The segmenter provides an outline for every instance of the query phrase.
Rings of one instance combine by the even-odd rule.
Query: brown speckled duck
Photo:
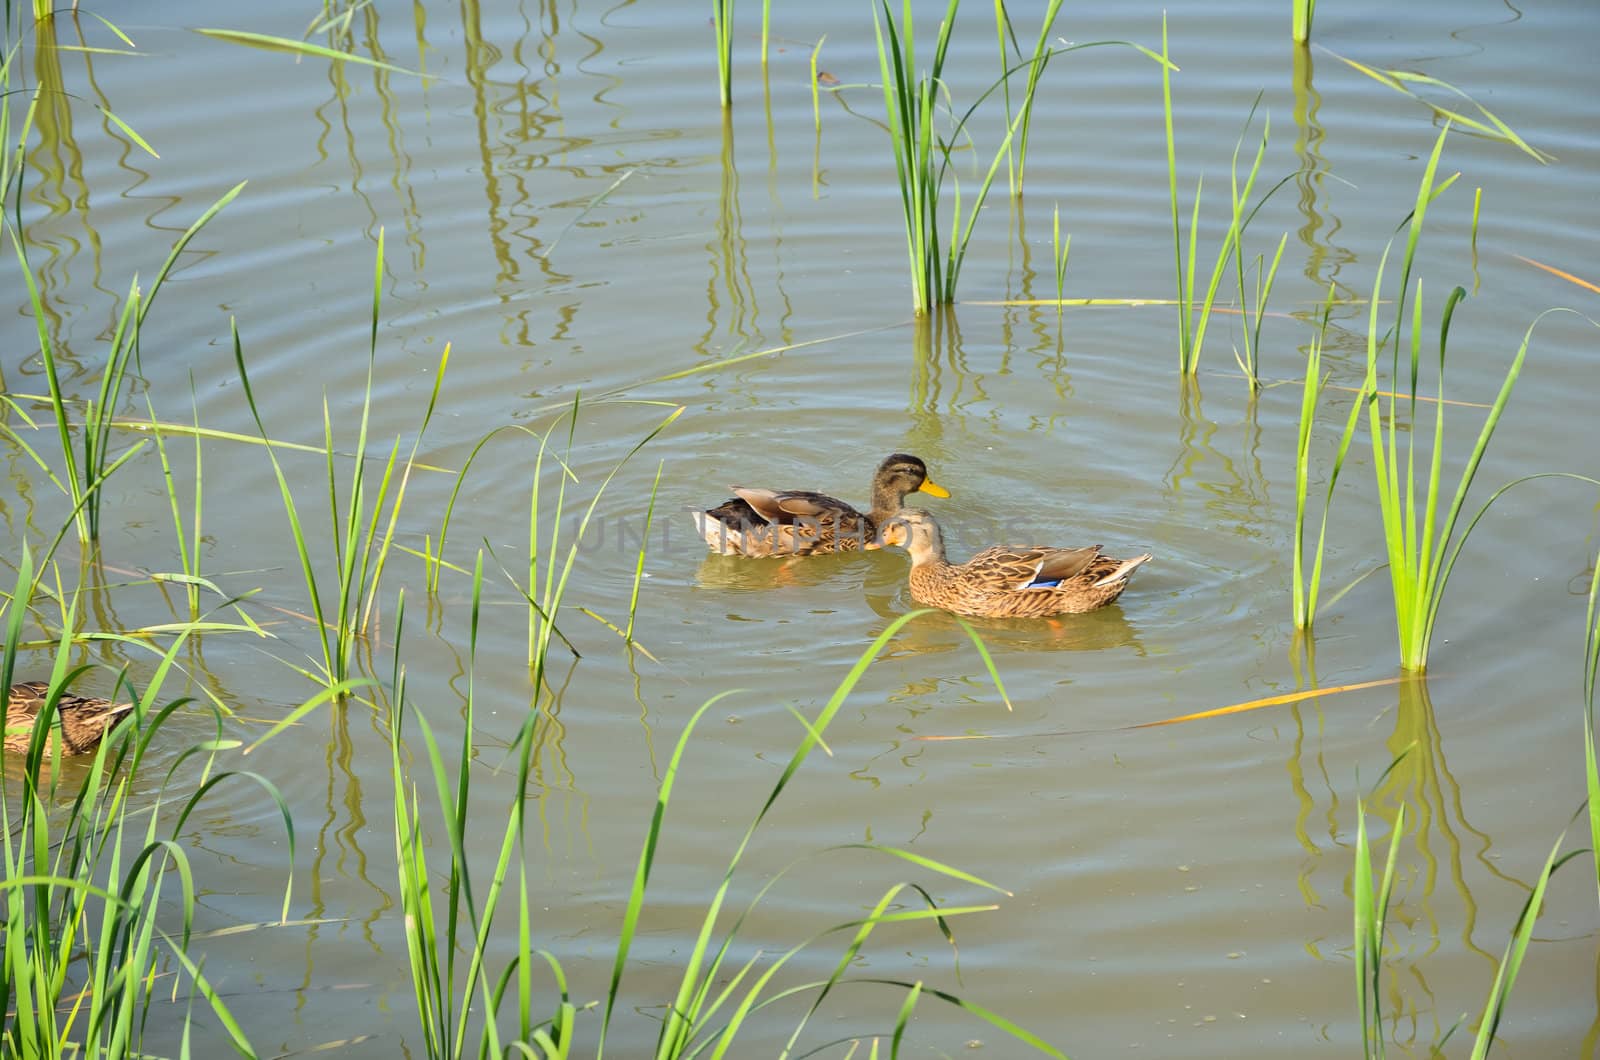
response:
[[[810,555],[876,548],[879,529],[900,511],[906,494],[919,491],[943,498],[950,493],[930,480],[924,460],[910,454],[894,453],[881,462],[872,478],[872,506],[865,514],[844,501],[821,493],[801,490],[782,491],[764,488],[732,487],[736,496],[711,509],[693,513],[697,528],[713,553],[751,557]]]
[[[961,565],[947,560],[940,527],[928,512],[907,508],[885,525],[880,543],[905,547],[911,555],[910,590],[914,601],[970,617],[1029,618],[1090,611],[1107,605],[1122,595],[1132,571],[1152,558],[1150,552],[1125,561],[1102,555],[1099,545],[1079,548],[996,546],[982,551]]]
[[[50,743],[59,731],[64,738],[61,752],[63,756],[86,754],[93,751],[107,732],[132,713],[135,703],[115,703],[106,699],[62,693],[57,703],[56,714],[46,737],[45,755],[51,753]],[[12,685],[8,694],[8,705],[5,721],[4,750],[24,754],[29,748],[35,721],[48,700],[49,686],[46,682],[30,681]]]

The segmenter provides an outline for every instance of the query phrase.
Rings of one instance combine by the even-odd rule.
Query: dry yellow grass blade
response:
[[[958,741],[1026,737],[1040,737],[1082,735],[1097,733],[1127,731],[1165,726],[1219,717],[1341,693],[1393,685],[1409,679],[1405,677],[1393,677],[1324,688],[1304,689],[1155,721],[1097,730],[1065,730],[1040,733],[963,734],[957,735],[922,735],[914,738],[923,741]]]
[[[1442,399],[1442,403],[1447,405],[1483,409],[1489,409],[1493,406],[1484,403],[1465,401],[1454,399]],[[1415,396],[1415,400],[1419,403],[1428,404],[1441,404],[1441,399],[1420,394]],[[1353,393],[1363,393],[1363,388],[1329,384],[1328,388]],[[1411,394],[1399,394],[1386,391],[1376,391],[1377,395],[1383,397],[1389,397],[1410,400]]]
[[[1067,298],[1059,299],[1044,298],[1034,299],[962,300],[959,304],[966,306],[1007,307],[1117,307],[1129,308],[1150,307],[1169,307],[1179,304],[1177,300],[1168,298]],[[1244,312],[1235,306],[1214,306],[1211,310],[1212,314],[1242,316]],[[1294,313],[1286,311],[1268,311],[1263,315],[1270,318],[1290,320],[1298,319]],[[1336,300],[1334,305],[1366,305],[1367,299],[1356,298]],[[1197,307],[1194,315],[1200,314]]]
[[[1595,293],[1600,293],[1600,286],[1557,268],[1521,255],[1514,255],[1518,260],[1554,275]]]
[[[1229,715],[1334,694],[1397,684],[1406,678],[1394,677],[1325,688],[1301,690],[1248,701],[1200,712],[1122,727],[1124,729],[1140,729],[1164,726]]]

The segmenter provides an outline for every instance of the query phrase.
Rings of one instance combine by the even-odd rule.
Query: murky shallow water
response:
[[[781,14],[766,93],[754,65],[756,21],[741,16],[736,111],[726,124],[716,110],[706,13],[668,5],[362,8],[353,47],[438,76],[431,82],[232,47],[185,31],[212,24],[298,36],[311,13],[199,4],[117,14],[145,57],[62,55],[66,85],[107,103],[163,153],[158,162],[110,138],[88,105],[35,164],[22,212],[54,312],[50,333],[84,366],[69,385],[86,394],[126,277],[151,274],[178,231],[237,180],[250,186],[198,239],[146,324],[142,376],[159,417],[252,432],[226,336],[237,317],[263,417],[275,437],[317,443],[323,393],[348,440],[364,375],[373,245],[381,226],[388,248],[372,429],[381,446],[416,429],[444,344],[454,352],[421,459],[459,468],[485,431],[508,422],[544,428],[577,391],[684,404],[688,411],[618,474],[602,500],[568,600],[615,622],[627,616],[638,528],[664,461],[636,634],[652,662],[574,608],[561,622],[579,649],[527,796],[537,938],[566,964],[580,999],[600,996],[654,792],[683,722],[708,695],[738,687],[701,724],[678,788],[634,968],[617,1052],[641,1056],[726,857],[801,734],[786,707],[815,712],[871,638],[910,606],[898,554],[751,565],[704,555],[683,512],[739,481],[803,484],[858,498],[882,453],[919,452],[955,496],[934,504],[957,554],[1010,535],[1157,553],[1117,608],[1052,626],[982,627],[1016,708],[1007,713],[958,625],[935,616],[900,632],[762,831],[742,892],[799,856],[847,842],[884,842],[960,865],[1015,892],[998,911],[957,924],[962,980],[933,930],[883,932],[868,949],[861,974],[925,979],[1000,1011],[1079,1057],[1127,1051],[1190,1057],[1349,1055],[1359,1046],[1349,950],[1354,799],[1402,749],[1414,749],[1371,801],[1377,819],[1408,805],[1391,969],[1394,1040],[1419,1052],[1486,997],[1498,952],[1550,845],[1578,802],[1581,597],[1595,550],[1593,497],[1561,483],[1523,485],[1477,529],[1447,596],[1430,678],[1161,729],[1121,728],[1302,688],[1288,615],[1297,385],[1269,389],[1252,405],[1231,373],[1232,318],[1214,323],[1198,389],[1178,387],[1171,307],[1052,310],[965,304],[940,322],[911,324],[897,197],[874,88],[824,99],[820,147],[813,138],[807,55],[826,32],[820,65],[848,85],[877,77],[866,7],[832,1]],[[1488,401],[1532,317],[1556,303],[1595,313],[1594,296],[1517,260],[1520,255],[1595,279],[1593,8],[1581,3],[1396,11],[1383,5],[1324,5],[1308,95],[1297,104],[1286,5],[1255,3],[1171,15],[1183,195],[1203,168],[1213,254],[1229,153],[1257,91],[1273,118],[1269,179],[1306,168],[1257,218],[1252,254],[1290,236],[1272,308],[1263,372],[1298,379],[1312,305],[1328,288],[1365,296],[1385,241],[1408,212],[1435,130],[1425,109],[1353,72],[1329,52],[1455,81],[1560,160],[1544,168],[1503,145],[1452,135],[1443,164],[1464,177],[1431,211],[1419,267],[1432,305],[1456,282],[1474,292],[1455,317],[1451,394]],[[383,1057],[418,1048],[394,882],[386,728],[368,709],[316,716],[244,761],[288,792],[299,833],[293,917],[329,920],[209,942],[206,968],[263,1054],[371,1034],[348,1053]],[[1157,68],[1129,50],[1100,49],[1057,59],[1046,75],[1020,212],[992,196],[961,281],[966,300],[1052,296],[1050,210],[1073,235],[1069,296],[1170,297],[1171,254]],[[310,691],[281,661],[316,651],[271,468],[257,447],[206,444],[206,573],[233,592],[253,588],[280,641],[212,636],[183,662],[239,714],[233,734],[251,739]],[[1593,329],[1570,315],[1544,321],[1478,489],[1536,470],[1594,471]],[[1559,874],[1504,1029],[1506,1056],[1589,1055],[1597,1035],[1594,897],[1581,862]],[[274,919],[286,845],[269,802],[241,785],[222,789],[193,830],[204,930]],[[478,657],[477,857],[490,864],[514,780],[496,769],[532,698],[519,599],[491,561]],[[389,674],[394,594],[407,587],[410,688],[448,747],[460,734],[470,593],[458,576],[427,600],[417,560],[397,555],[385,577],[386,625],[370,669]],[[744,939],[769,950],[866,910],[908,867],[854,850],[808,860],[766,898]],[[533,445],[507,434],[479,456],[457,507],[449,558],[467,565],[482,540],[524,574]],[[1340,599],[1317,628],[1314,679],[1325,687],[1394,677],[1392,615],[1382,572]],[[176,567],[159,463],[142,458],[112,481],[106,565],[117,572]],[[1330,593],[1382,559],[1365,438],[1355,446],[1330,524]],[[580,502],[667,409],[614,402],[586,407],[572,456]],[[814,1042],[891,1028],[899,994],[862,986],[836,995],[810,1032]],[[1159,41],[1158,7],[1120,4],[1061,16],[1069,38]],[[925,1000],[915,1032],[923,1050],[1020,1050],[956,1010]],[[12,534],[54,532],[65,505],[10,447]],[[961,99],[992,77],[993,24],[973,3],[952,55]],[[9,391],[43,392],[24,296],[17,287],[3,366]],[[401,541],[418,549],[436,529],[453,480],[419,473],[402,516]],[[97,596],[91,626],[122,629],[171,617],[148,588]],[[1336,315],[1331,382],[1360,381],[1364,309]],[[1317,454],[1319,480],[1352,395],[1333,389],[1322,405]],[[315,523],[318,461],[286,456]],[[739,1050],[765,1056],[793,1024],[780,1015]],[[1464,407],[1449,418],[1457,456],[1482,414]],[[800,958],[796,978],[827,975],[837,947]],[[979,902],[983,893],[939,882],[942,902]],[[1484,206],[1475,256],[1467,240],[1474,189]],[[794,344],[794,350],[715,368],[723,357]],[[629,180],[575,224],[584,206],[626,172]]]

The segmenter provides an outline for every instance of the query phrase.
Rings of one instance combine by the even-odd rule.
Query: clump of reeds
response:
[[[159,658],[142,696],[134,692],[125,672],[117,678],[115,694],[134,698],[133,714],[114,728],[82,766],[62,762],[62,739],[47,739],[62,695],[91,667],[70,665],[76,633],[77,594],[55,595],[61,624],[49,669],[47,702],[34,721],[28,752],[0,756],[0,856],[4,860],[0,892],[0,1053],[21,1057],[143,1055],[142,1040],[155,1003],[169,1004],[179,989],[161,981],[160,968],[173,961],[188,982],[189,1006],[175,1017],[186,1036],[197,996],[241,1054],[254,1055],[242,1029],[189,950],[196,891],[188,854],[178,837],[211,788],[242,774],[216,770],[216,753],[233,745],[210,740],[180,754],[166,776],[197,774],[204,779],[191,794],[173,793],[164,781],[155,793],[132,796],[132,783],[148,748],[186,699],[156,706],[163,681],[198,622],[168,626],[175,637]],[[18,667],[25,622],[38,585],[32,552],[24,542],[14,590],[3,603],[4,648],[0,663],[0,722],[9,736],[29,722],[8,720],[5,690],[22,677]],[[265,779],[253,776],[282,811],[291,863],[295,839],[281,794]],[[176,934],[163,927],[176,913],[182,927]]]
[[[1293,581],[1293,620],[1297,629],[1308,630],[1312,627],[1318,608],[1328,518],[1337,481],[1354,435],[1362,407],[1359,401],[1353,403],[1335,452],[1323,501],[1319,530],[1309,573],[1305,571],[1306,544],[1305,539],[1311,441],[1317,403],[1326,381],[1322,373],[1321,362],[1335,290],[1331,284],[1318,329],[1308,346],[1296,449],[1295,480],[1296,511],[1294,524]]]
[[[1526,332],[1465,465],[1447,508],[1441,514],[1447,345],[1454,311],[1467,292],[1458,286],[1449,293],[1440,313],[1432,449],[1425,478],[1419,482],[1417,459],[1419,431],[1416,424],[1423,332],[1423,293],[1420,281],[1411,302],[1407,329],[1407,303],[1414,258],[1429,204],[1455,181],[1458,174],[1437,182],[1438,163],[1451,125],[1447,122],[1440,132],[1423,172],[1407,234],[1398,292],[1395,297],[1396,320],[1387,331],[1380,331],[1378,319],[1388,247],[1380,260],[1369,309],[1366,376],[1360,400],[1366,408],[1403,668],[1424,671],[1446,581],[1472,525],[1457,538],[1455,531],[1464,501],[1523,366],[1536,321]],[[1380,391],[1379,354],[1393,337],[1387,406]],[[1406,433],[1406,450],[1401,453],[1397,436],[1402,385],[1405,389],[1404,414],[1414,427]],[[1400,348],[1404,342],[1410,349],[1405,383],[1401,383]]]
[[[141,325],[177,259],[194,236],[246,186],[241,182],[212,204],[179,238],[146,291],[135,275],[119,313],[96,396],[85,403],[81,418],[81,456],[73,440],[74,416],[69,406],[73,404],[61,387],[58,369],[58,353],[47,326],[49,317],[22,238],[7,224],[7,228],[26,286],[34,319],[57,439],[62,453],[63,471],[57,475],[30,444],[9,425],[0,425],[27,453],[72,503],[78,538],[86,542],[99,539],[101,502],[100,485],[143,446],[142,441],[114,456],[110,435],[130,364],[137,363]],[[30,429],[35,426],[17,404],[10,403]]]
[[[313,536],[301,522],[294,494],[260,414],[248,374],[242,344],[236,324],[231,327],[235,360],[246,401],[273,468],[317,627],[322,656],[320,672],[300,671],[331,689],[343,687],[351,675],[355,642],[372,621],[376,596],[421,441],[436,406],[451,351],[447,344],[442,354],[431,393],[407,458],[399,464],[400,437],[394,438],[369,510],[367,448],[384,266],[384,238],[381,228],[376,245],[367,371],[354,450],[342,511],[332,418],[325,394],[322,406],[325,480],[332,522],[328,542],[333,551],[334,581],[331,585],[318,575],[312,551]],[[387,521],[383,519],[385,503],[390,503]]]
[[[1008,8],[1002,1],[995,4],[996,29],[999,45],[1002,89],[1008,126],[1013,118],[1010,88],[1010,75],[1013,71],[1013,60],[1028,72],[1019,110],[1020,124],[1015,141],[1015,152],[1007,148],[1008,176],[1011,194],[1018,195],[1022,192],[1034,102],[1038,83],[1048,62],[1054,53],[1049,47],[1049,36],[1064,0],[1050,0],[1046,8],[1030,55],[1024,60]],[[1007,39],[1011,43],[1011,59],[1007,55]]]
[[[1229,257],[1235,260],[1241,309],[1245,322],[1245,355],[1238,360],[1253,391],[1259,387],[1257,360],[1261,323],[1287,236],[1281,238],[1271,268],[1263,272],[1263,259],[1258,258],[1253,315],[1246,292],[1243,244],[1249,224],[1274,193],[1292,178],[1292,174],[1279,180],[1251,205],[1250,198],[1259,174],[1270,137],[1270,115],[1265,116],[1256,152],[1242,187],[1239,178],[1239,155],[1260,103],[1261,95],[1253,102],[1233,152],[1230,169],[1230,218],[1203,294],[1197,296],[1196,279],[1200,210],[1204,181],[1203,174],[1197,181],[1185,240],[1180,219],[1171,81],[1174,66],[1170,61],[1165,15],[1162,27],[1162,69],[1163,111],[1169,182],[1169,195],[1176,289],[1175,303],[1179,317],[1179,371],[1184,376],[1196,375],[1206,332]]]
[[[627,1009],[621,987],[645,913],[647,889],[664,839],[665,819],[677,784],[688,778],[685,761],[693,734],[709,710],[729,693],[712,697],[688,718],[661,779],[630,888],[604,1000],[586,1035],[579,1019],[591,1006],[576,1003],[559,958],[535,944],[536,895],[528,865],[537,852],[525,842],[526,786],[548,712],[530,709],[512,744],[513,796],[504,817],[473,806],[471,776],[476,709],[475,659],[483,573],[481,552],[473,567],[462,746],[452,765],[423,714],[410,704],[399,647],[404,621],[404,596],[398,610],[390,726],[396,848],[406,937],[426,1056],[454,1058],[470,1054],[568,1056],[581,1035],[592,1038],[601,1057],[615,1018]],[[1060,1058],[1064,1055],[1032,1033],[955,995],[914,982],[882,977],[854,980],[848,974],[872,935],[886,925],[932,921],[947,935],[952,918],[995,908],[992,904],[941,906],[917,883],[896,883],[866,912],[798,942],[762,963],[762,953],[735,967],[731,962],[743,923],[782,874],[763,885],[731,925],[723,924],[739,867],[767,815],[813,750],[825,747],[825,732],[870,664],[904,626],[922,611],[895,619],[862,655],[815,718],[799,716],[804,737],[737,845],[711,896],[651,1056],[665,1060],[701,1055],[735,1055],[755,1013],[782,997],[810,996],[782,1055],[793,1055],[804,1029],[832,991],[853,982],[872,983],[907,992],[896,1021],[902,1034],[918,997],[931,996],[959,1006],[1037,1052]],[[830,975],[819,981],[787,986],[776,979],[794,958],[831,934],[848,939]],[[871,843],[856,845],[924,873],[1002,894],[1008,893],[971,874],[919,854]],[[436,792],[447,851],[431,859],[423,841],[419,782]],[[469,833],[488,823],[499,834],[498,854],[487,872],[468,866]],[[513,958],[496,969],[492,946],[511,932]],[[406,733],[413,725],[425,749],[420,755],[409,749]],[[535,970],[549,976],[553,991],[535,990]],[[423,762],[423,776],[412,775],[411,761]],[[500,926],[514,914],[515,928]]]
[[[881,0],[873,15],[888,126],[902,205],[912,283],[913,308],[918,315],[928,313],[935,304],[954,302],[956,286],[973,229],[1002,161],[1011,158],[1012,141],[1028,120],[1038,85],[1037,72],[1050,54],[1042,34],[1032,59],[1006,72],[955,123],[947,138],[936,129],[941,93],[945,93],[944,68],[959,0],[949,0],[936,40],[932,62],[926,73],[918,73],[914,24],[909,0],[904,4],[898,21],[886,0]],[[1033,71],[999,148],[995,152],[975,195],[965,211],[957,177],[947,234],[941,237],[941,202],[953,147],[965,134],[968,121],[984,98],[1008,82],[1011,74],[1024,67]],[[1053,1],[1046,13],[1047,27],[1060,3]]]

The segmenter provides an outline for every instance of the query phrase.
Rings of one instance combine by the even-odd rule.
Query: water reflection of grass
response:
[[[1396,867],[1404,831],[1405,803],[1396,807],[1381,878],[1374,886],[1372,849],[1366,829],[1366,801],[1358,799],[1352,885],[1357,1006],[1361,1016],[1363,1055],[1369,1059],[1385,1057],[1391,1019],[1397,1030],[1403,1014],[1386,1012],[1386,999],[1391,1006],[1400,1002],[1392,988],[1383,988],[1389,918],[1397,877]],[[1566,835],[1564,831],[1556,841],[1520,912],[1502,957],[1494,963],[1495,975],[1477,1025],[1471,1057],[1480,1060],[1489,1054],[1522,965],[1552,874],[1580,851],[1559,855]],[[1429,1047],[1431,1055],[1439,1055],[1446,1043],[1468,1018],[1464,1015],[1442,1030],[1437,1018]],[[1381,784],[1408,758],[1414,748],[1409,748],[1392,762]]]

